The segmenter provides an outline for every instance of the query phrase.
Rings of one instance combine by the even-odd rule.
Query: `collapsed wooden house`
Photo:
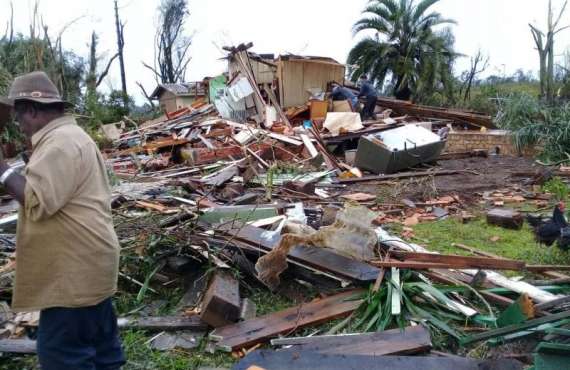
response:
[[[250,65],[256,82],[260,90],[264,90],[266,85],[271,85],[276,91],[276,96],[281,107],[285,109],[306,104],[312,94],[319,91],[326,92],[329,84],[333,82],[344,83],[345,79],[346,67],[332,58],[313,56],[282,55],[275,58],[273,54],[257,54],[248,52]],[[240,69],[235,58],[228,58],[228,69],[230,82],[239,77]]]

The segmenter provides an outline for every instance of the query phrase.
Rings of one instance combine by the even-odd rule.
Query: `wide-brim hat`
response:
[[[48,104],[61,103],[67,106],[73,106],[68,102],[63,100],[55,84],[51,81],[46,73],[41,71],[36,71],[15,78],[11,86],[7,97],[0,97],[0,105],[3,105],[13,107],[16,101],[23,100],[32,101],[43,104]]]

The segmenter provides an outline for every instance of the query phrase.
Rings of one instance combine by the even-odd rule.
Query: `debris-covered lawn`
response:
[[[120,316],[148,316],[199,315],[199,305],[184,305],[193,299],[189,293],[198,284],[197,294],[206,289],[208,279],[223,262],[219,253],[212,253],[211,259],[201,256],[205,250],[188,250],[188,243],[206,245],[207,238],[192,230],[200,230],[199,223],[192,217],[168,226],[160,226],[181,213],[169,214],[134,206],[130,200],[115,209],[116,228],[122,242],[123,251],[119,294],[115,300]],[[521,230],[511,230],[486,224],[485,213],[499,198],[514,197],[508,192],[517,191],[502,182],[498,188],[490,181],[488,186],[480,186],[479,191],[463,198],[454,188],[448,200],[436,183],[449,184],[450,177],[436,177],[433,197],[442,201],[437,205],[452,213],[437,220],[424,216],[410,222],[418,213],[422,215],[433,206],[417,192],[387,193],[382,183],[375,186],[374,198],[360,200],[379,214],[384,211],[391,215],[382,227],[407,242],[419,244],[429,250],[450,255],[475,256],[488,253],[534,265],[569,265],[570,254],[557,248],[537,244],[532,228],[526,224]],[[128,328],[122,334],[129,362],[125,369],[185,369],[205,366],[229,368],[251,350],[209,353],[211,347],[204,335],[188,348],[157,349],[153,342],[169,332]],[[425,309],[425,301],[418,306],[413,301],[402,300],[401,315],[392,315],[393,270],[387,269],[379,293],[373,293],[373,283],[360,285],[366,290],[353,297],[366,300],[347,318],[332,318],[324,323],[294,330],[285,334],[296,337],[319,334],[335,334],[385,330],[411,324],[403,318],[418,315],[414,310]],[[434,305],[439,308],[424,312],[430,332],[430,345],[434,351],[442,351],[477,358],[500,358],[505,355],[521,360],[532,360],[532,353],[540,341],[534,336],[500,345],[496,342],[460,345],[461,338],[480,331],[475,327],[460,334],[454,331],[466,329],[465,319],[452,312],[445,313],[439,302]],[[321,286],[315,281],[309,284],[288,268],[280,278],[285,282],[273,293],[241,268],[231,266],[230,272],[240,283],[241,299],[247,298],[256,306],[256,317],[276,312],[329,296],[339,289],[328,282]],[[484,327],[490,330],[492,321],[486,305],[491,305],[493,314],[500,316],[502,308],[493,303],[486,303],[464,289],[456,290],[440,282],[424,283],[413,270],[400,269],[401,294],[414,296],[433,289],[432,293],[436,298],[443,291],[447,297],[468,296],[473,308],[483,314]],[[506,271],[508,277],[524,276],[526,281],[542,285],[545,291],[555,294],[570,294],[570,286],[555,282],[551,285],[545,285],[556,276],[541,276],[530,272]],[[35,356],[10,356],[1,360],[7,369],[35,369]],[[534,199],[510,203],[511,208],[533,213],[542,208],[547,214],[554,202],[536,204]],[[520,159],[502,158],[482,159],[466,160],[475,171],[482,171],[487,161],[516,164]],[[504,288],[489,288],[506,299],[516,300],[519,295]],[[371,189],[358,184],[348,186],[343,193],[352,194]],[[156,194],[160,200],[165,194],[184,197],[184,191],[175,194],[169,189]],[[410,186],[410,179],[393,181],[403,188]],[[495,171],[493,176],[505,179],[509,174]],[[461,213],[468,213],[474,217],[468,220],[461,219]],[[416,208],[409,207],[402,199],[417,203]],[[398,207],[386,204],[383,198],[398,203]],[[440,161],[441,168],[448,168],[450,163]],[[442,315],[444,322],[430,315]],[[266,342],[256,348],[270,348]],[[426,345],[417,343],[421,353]],[[153,203],[168,204],[154,198]],[[210,234],[206,227],[204,235]],[[516,167],[520,173],[520,163]]]
[[[212,104],[202,101],[161,118],[129,127],[125,123],[104,129],[113,145],[103,150],[113,182],[112,209],[122,249],[118,291],[115,302],[128,360],[125,369],[192,369],[204,366],[238,369],[345,369],[350,368],[397,369],[518,369],[534,363],[538,370],[570,354],[568,338],[570,319],[570,230],[564,217],[570,174],[568,166],[541,166],[531,159],[499,156],[484,150],[442,154],[450,130],[491,125],[490,117],[379,98],[376,119],[362,122],[359,114],[326,101],[327,80],[306,105],[281,108],[273,88],[256,82],[246,44],[229,50],[237,75],[220,86]],[[35,369],[35,333],[39,313],[13,314],[9,308],[15,263],[14,227],[17,221],[13,200],[4,198],[1,241],[0,294],[2,301],[0,343],[2,369]]]

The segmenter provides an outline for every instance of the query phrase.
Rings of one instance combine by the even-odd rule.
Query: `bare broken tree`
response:
[[[156,58],[154,68],[145,63],[142,63],[154,73],[157,81],[161,83],[177,83],[185,80],[186,71],[191,58],[188,54],[189,49],[191,45],[191,36],[184,35],[186,21],[189,14],[187,0],[162,0],[159,9],[159,23],[157,29],[155,51]]]
[[[155,105],[154,102],[144,87],[141,82],[137,81],[137,84],[141,90],[141,91],[149,103],[150,106],[153,111],[155,109]]]
[[[116,31],[117,37],[117,51],[119,59],[121,80],[122,87],[123,101],[125,109],[128,109],[129,102],[127,89],[126,82],[126,77],[124,61],[124,30],[125,24],[121,21],[119,13],[118,4],[118,0],[114,0],[115,20]]]
[[[97,54],[98,37],[94,30],[91,37],[89,60],[89,67],[88,72],[86,77],[87,95],[92,97],[96,92],[97,87],[99,86],[107,75],[114,60],[119,57],[119,53],[117,53],[109,59],[106,66],[101,73],[98,73],[98,65],[101,58]]]
[[[479,49],[475,55],[470,58],[470,69],[465,73],[465,77],[462,85],[460,90],[460,94],[463,94],[463,98],[465,102],[470,99],[471,93],[471,89],[474,81],[479,74],[484,72],[488,68],[489,62],[489,56],[485,57],[480,49]]]
[[[554,88],[553,84],[554,80],[554,37],[560,32],[570,27],[568,26],[558,28],[559,24],[567,6],[568,1],[566,0],[563,5],[557,18],[555,20],[552,5],[552,1],[549,0],[548,7],[548,11],[547,32],[545,33],[538,29],[535,25],[529,24],[533,38],[534,39],[539,56],[540,66],[540,80],[541,96],[549,102],[552,102],[554,98]]]

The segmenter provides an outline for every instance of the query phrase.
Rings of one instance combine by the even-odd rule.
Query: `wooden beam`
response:
[[[191,330],[202,331],[207,330],[207,325],[197,316],[193,316],[189,317],[185,316],[167,316],[163,317],[151,317],[129,318],[118,318],[118,326],[121,328],[131,328],[143,330],[167,331],[184,330]]]
[[[223,271],[215,271],[205,295],[201,307],[200,318],[213,327],[219,327],[230,324],[237,321],[240,315],[240,306],[239,283],[229,272]]]
[[[502,307],[507,307],[514,303],[514,300],[500,295],[485,291],[478,291],[482,296],[489,301]],[[454,286],[457,285],[457,282],[449,277],[440,272],[431,271],[423,274],[429,277],[429,278],[438,282]]]
[[[28,339],[0,339],[0,353],[8,353],[29,354],[33,354],[37,352],[36,345],[36,341]]]
[[[320,353],[337,354],[366,355],[384,356],[389,355],[407,355],[421,353],[428,351],[431,347],[431,341],[429,331],[421,325],[412,327],[408,327],[403,330],[397,329],[371,333],[347,334],[316,336],[296,338],[281,338],[272,340],[271,345],[276,345],[293,346],[288,351],[312,351]]]
[[[505,259],[499,259],[483,257],[471,257],[456,255],[449,255],[415,252],[394,251],[393,255],[398,258],[408,261],[409,260],[425,262],[432,262],[452,265],[456,265],[460,268],[470,267],[473,268],[484,268],[510,270],[519,270],[525,268],[525,263],[521,261]]]
[[[364,182],[371,181],[380,181],[396,179],[414,178],[419,177],[438,176],[442,176],[455,175],[464,173],[477,174],[472,171],[466,170],[430,170],[432,171],[427,171],[407,172],[387,175],[369,176],[365,176],[361,178],[357,178],[339,179],[336,182],[343,184]]]
[[[289,333],[293,331],[310,325],[314,325],[345,316],[356,310],[363,300],[353,299],[362,294],[364,290],[352,290],[325,298],[253,319],[224,327],[216,329],[210,334],[210,339],[218,341],[217,347],[226,351],[231,351],[252,346],[283,333]]]
[[[374,266],[382,268],[389,268],[412,269],[418,270],[439,269],[476,269],[481,268],[466,262],[459,261],[451,263],[424,262],[408,261],[395,261],[393,260],[388,262],[382,261],[371,261],[370,263]],[[509,266],[504,266],[498,263],[492,267],[484,267],[487,269],[491,268],[495,270],[518,270]]]
[[[396,315],[396,316],[401,314],[401,302],[402,298],[400,288],[400,270],[397,268],[391,268],[391,283],[393,286],[391,297],[391,311],[392,315]]]
[[[519,230],[523,227],[524,219],[521,213],[517,211],[509,209],[493,209],[487,212],[486,219],[488,224],[498,226],[509,229]]]
[[[570,302],[570,296],[564,296],[551,301],[535,305],[535,309],[540,310],[545,310],[553,308],[559,305],[565,304]]]
[[[459,110],[419,105],[414,104],[408,101],[404,101],[400,100],[383,97],[379,97],[377,101],[377,105],[394,110],[398,114],[432,118],[447,119],[459,122],[465,122],[473,124],[477,126],[483,126],[489,128],[496,128],[492,121],[492,117],[487,115]]]
[[[469,252],[478,255],[490,258],[502,259],[504,258],[500,256],[492,253],[479,250],[475,248],[470,247],[463,244],[457,243],[452,243],[452,246]]]
[[[358,261],[338,254],[325,248],[298,246],[290,251],[288,258],[318,270],[326,272],[344,279],[348,279],[364,283],[375,281],[380,271],[379,269],[367,263]],[[277,235],[270,236],[265,230],[251,226],[244,226],[239,223],[228,224],[220,225],[217,230],[233,237],[240,241],[244,241],[257,247],[269,252],[279,244],[281,236]]]

